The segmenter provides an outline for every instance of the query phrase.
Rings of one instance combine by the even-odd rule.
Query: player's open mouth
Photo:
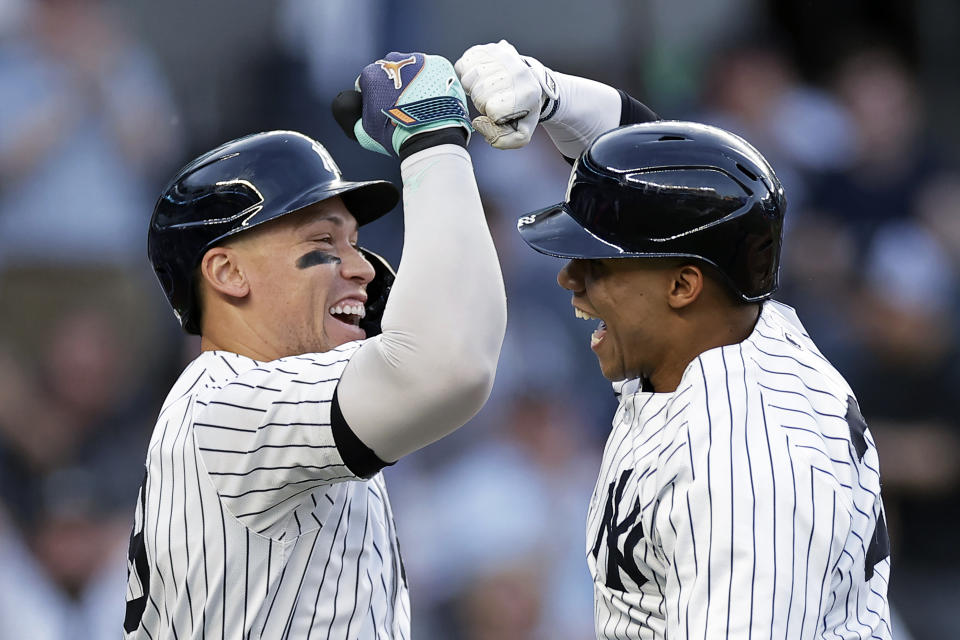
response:
[[[358,326],[360,321],[365,315],[365,308],[363,304],[357,303],[339,303],[329,308],[328,312],[333,318],[341,322],[354,326]]]
[[[591,335],[591,348],[594,349],[601,343],[605,336],[607,330],[607,326],[604,320],[596,316],[594,316],[576,307],[574,307],[576,317],[585,320],[599,320],[599,324]]]

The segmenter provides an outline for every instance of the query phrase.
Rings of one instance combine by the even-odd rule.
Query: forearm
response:
[[[498,42],[471,46],[454,65],[480,116],[473,119],[473,127],[494,147],[502,149],[520,148],[528,143],[538,123],[542,124],[560,152],[569,159],[577,158],[601,133],[620,126],[660,119],[654,112],[622,91],[596,81],[552,71],[535,58],[520,55],[509,42],[502,40]]]
[[[349,363],[337,392],[344,419],[357,436],[383,460],[392,461],[443,436],[465,423],[479,410],[490,393],[506,322],[505,295],[498,260],[485,220],[469,156],[463,148],[444,144],[412,155],[401,164],[404,187],[405,232],[403,256],[382,322],[383,334],[363,345]]]
[[[576,159],[601,133],[620,126],[659,119],[657,114],[625,93],[607,85],[588,79],[554,72],[553,76],[560,88],[560,98],[552,115],[548,115],[553,108],[548,104],[548,112],[542,115],[547,118],[542,125],[560,152],[567,158]]]
[[[619,92],[612,87],[589,79],[558,73],[552,73],[560,89],[560,97],[552,116],[547,113],[542,115],[547,118],[541,124],[559,151],[567,158],[577,158],[590,143],[601,133],[619,125],[621,106],[621,98]]]

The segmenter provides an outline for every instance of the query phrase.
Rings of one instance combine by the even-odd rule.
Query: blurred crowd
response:
[[[281,127],[300,130],[325,142],[348,176],[397,178],[395,163],[356,149],[334,126],[326,104],[368,62],[391,48],[412,49],[413,18],[391,0],[287,0],[277,3],[253,61],[230,92],[231,76],[214,81],[223,118],[210,117],[162,62],[122,5],[92,0],[0,0],[0,567],[0,639],[116,638],[124,606],[126,546],[147,443],[163,396],[186,362],[196,356],[199,342],[181,335],[145,259],[146,224],[156,196],[178,165],[216,144],[249,132]],[[699,46],[683,100],[641,61],[606,70],[598,79],[618,83],[667,117],[699,119],[741,133],[768,157],[788,189],[789,210],[778,299],[794,306],[818,345],[852,384],[879,447],[893,554],[892,603],[899,614],[897,637],[921,640],[953,637],[952,613],[960,597],[960,465],[960,353],[960,170],[925,127],[928,104],[908,55],[878,38],[854,44],[812,80],[778,42],[731,32]],[[576,319],[554,276],[562,263],[527,250],[514,230],[517,216],[562,200],[569,168],[540,134],[524,152],[499,152],[475,139],[470,148],[507,285],[510,322],[492,400],[471,425],[387,470],[411,589],[416,639],[575,639],[592,635],[592,594],[585,559],[584,518],[615,401],[588,348],[591,327]],[[398,262],[402,224],[399,212],[364,229],[362,243]],[[543,62],[560,70],[586,73],[539,45]],[[662,50],[647,65],[663,63]]]

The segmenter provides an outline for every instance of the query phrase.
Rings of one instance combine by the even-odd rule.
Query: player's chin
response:
[[[599,362],[602,375],[608,380],[612,382],[616,382],[625,379],[625,375],[622,367],[609,364],[610,363],[605,364],[602,359]]]
[[[353,341],[362,340],[366,338],[366,332],[356,324],[345,322],[332,316],[328,316],[325,320],[324,330],[329,341],[330,348],[334,348],[343,344]]]
[[[627,377],[623,363],[616,353],[611,353],[605,350],[596,353],[599,366],[604,377],[612,382],[620,381]]]

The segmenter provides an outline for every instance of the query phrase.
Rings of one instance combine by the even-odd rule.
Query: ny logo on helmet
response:
[[[392,61],[383,59],[375,61],[387,75],[389,79],[393,80],[395,89],[400,89],[402,86],[402,80],[400,70],[405,66],[416,63],[415,55],[398,61]]]

